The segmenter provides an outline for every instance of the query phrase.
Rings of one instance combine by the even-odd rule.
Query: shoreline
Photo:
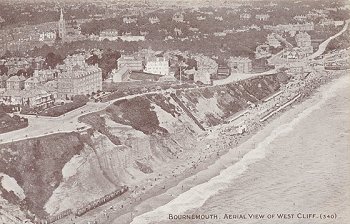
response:
[[[206,157],[203,161],[199,160],[195,167],[188,167],[180,174],[175,174],[170,178],[163,179],[162,183],[151,182],[151,188],[133,196],[131,190],[121,197],[87,213],[86,217],[81,217],[77,219],[71,219],[71,223],[85,223],[88,221],[95,220],[99,223],[116,223],[120,224],[125,223],[130,223],[133,217],[140,215],[162,205],[166,204],[180,194],[199,184],[203,183],[216,176],[225,168],[239,161],[251,149],[239,150],[235,150],[256,136],[261,134],[266,129],[281,116],[285,114],[284,112],[289,111],[294,105],[298,105],[306,101],[318,92],[318,89],[345,75],[335,75],[329,78],[327,73],[316,78],[319,81],[315,84],[314,80],[310,80],[312,87],[305,84],[305,87],[300,89],[303,93],[301,97],[295,102],[275,114],[270,118],[265,121],[260,123],[256,123],[250,132],[245,134],[236,136],[233,140],[229,132],[217,139],[213,148],[219,148],[211,153],[207,152]],[[63,219],[54,223],[67,223],[68,219]],[[220,149],[224,144],[225,148]],[[228,156],[230,155],[235,157],[233,158]]]

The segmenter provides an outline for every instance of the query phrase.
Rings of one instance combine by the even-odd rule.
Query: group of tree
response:
[[[112,70],[117,68],[117,61],[121,56],[120,52],[111,50],[112,49],[109,49],[105,51],[102,53],[102,55],[100,59],[97,55],[93,55],[85,61],[89,64],[92,65],[93,65],[97,64],[100,69],[101,67],[102,73],[102,77],[104,81],[108,76]]]

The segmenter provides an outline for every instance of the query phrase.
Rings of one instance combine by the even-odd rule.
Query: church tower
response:
[[[66,32],[65,21],[63,15],[63,11],[61,7],[60,19],[58,23],[58,36],[63,42],[66,36]]]

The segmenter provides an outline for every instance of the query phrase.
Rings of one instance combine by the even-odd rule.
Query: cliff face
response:
[[[62,173],[61,171],[64,166],[75,154],[79,154],[84,147],[84,144],[78,133],[70,133],[68,134],[57,134],[34,139],[19,141],[0,145],[0,173],[3,173],[15,179],[17,183],[23,190],[26,198],[22,200],[12,192],[2,189],[3,193],[2,196],[14,203],[18,203],[25,209],[29,208],[40,216],[45,214],[42,210],[43,206],[50,197],[54,189],[57,188],[62,180]]]
[[[8,193],[2,195],[9,201],[21,205],[42,217],[48,214],[53,214],[69,208],[75,209],[77,207],[111,192],[121,185],[137,185],[155,177],[171,166],[171,161],[184,153],[190,153],[200,147],[205,147],[202,142],[197,140],[197,135],[203,132],[205,128],[219,124],[224,119],[244,109],[279,90],[281,83],[287,81],[286,77],[279,75],[272,75],[222,86],[177,91],[176,94],[156,94],[137,97],[128,100],[118,101],[103,111],[83,116],[79,119],[92,127],[87,132],[79,133],[56,134],[34,139],[26,140],[0,145],[0,172],[16,179],[19,186],[23,189],[25,196],[24,201],[2,187],[1,190]]]

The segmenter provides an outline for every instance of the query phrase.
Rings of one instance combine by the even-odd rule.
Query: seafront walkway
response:
[[[341,31],[340,31],[336,34],[330,37],[320,44],[318,50],[308,57],[307,59],[311,60],[314,59],[319,56],[323,54],[331,40],[332,40],[343,34],[348,28],[349,22],[350,22],[350,18],[349,20],[346,20],[344,25]]]

